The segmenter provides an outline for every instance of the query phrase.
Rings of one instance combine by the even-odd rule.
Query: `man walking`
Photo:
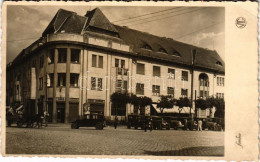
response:
[[[202,131],[202,122],[199,118],[198,125],[198,131]]]
[[[116,115],[115,117],[114,124],[114,128],[117,129],[118,121],[118,119]]]

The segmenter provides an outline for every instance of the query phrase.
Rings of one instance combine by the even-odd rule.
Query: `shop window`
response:
[[[153,66],[153,76],[156,77],[160,77],[160,67],[156,66]]]
[[[145,75],[145,65],[140,63],[137,63],[137,69],[136,73],[138,74]]]
[[[160,86],[156,85],[153,85],[152,88],[152,92],[153,96],[160,96]]]
[[[136,85],[136,94],[140,95],[144,95],[144,84],[138,83]]]
[[[188,81],[188,72],[186,71],[182,71],[182,80],[184,81]]]
[[[58,76],[58,86],[62,86],[60,87],[65,86],[66,86],[66,74],[64,73],[59,73]]]
[[[59,48],[58,51],[58,63],[66,63],[67,59],[67,49],[65,48]]]
[[[71,63],[79,63],[80,54],[80,50],[78,49],[71,49]]]
[[[78,87],[78,84],[79,74],[70,74],[70,87]]]
[[[171,79],[175,79],[175,69],[168,68],[168,78]]]
[[[126,105],[122,104],[113,104],[112,102],[111,109],[111,115],[116,116],[114,115],[119,116],[125,116],[126,114]]]

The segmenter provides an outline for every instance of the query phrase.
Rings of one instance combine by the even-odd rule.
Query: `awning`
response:
[[[181,110],[181,112],[179,112],[179,107],[178,106],[173,106],[175,107],[168,109],[169,108],[165,108],[163,111],[163,113],[174,113],[189,114],[190,112],[190,107],[183,107]],[[157,104],[152,104],[152,105],[156,111],[157,113],[161,113],[160,108],[157,108]],[[192,109],[191,108],[191,113],[194,114],[194,110]]]

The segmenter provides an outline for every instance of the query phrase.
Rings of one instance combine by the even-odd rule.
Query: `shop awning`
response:
[[[174,107],[169,109],[165,108],[163,111],[163,113],[174,113],[189,114],[190,112],[190,108],[188,107],[183,107],[181,110],[181,112],[179,112],[179,107],[178,106],[174,106]],[[157,108],[157,104],[152,104],[152,105],[156,111],[157,113],[161,113],[161,112],[159,108]],[[192,109],[191,108],[191,113],[194,114],[194,110]]]

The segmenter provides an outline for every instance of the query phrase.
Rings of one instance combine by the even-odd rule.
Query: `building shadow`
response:
[[[211,146],[213,147],[205,146],[199,146],[197,147],[189,147],[177,150],[158,151],[145,151],[143,152],[147,155],[160,156],[224,156],[224,146]]]

